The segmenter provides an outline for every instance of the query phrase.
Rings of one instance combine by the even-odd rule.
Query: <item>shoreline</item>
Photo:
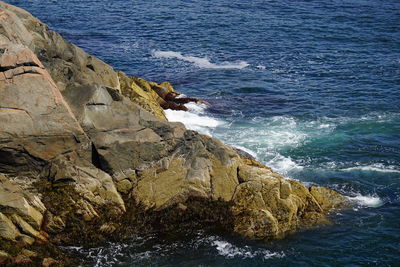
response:
[[[0,189],[2,193],[0,219],[0,264],[64,264],[65,256],[57,254],[56,245],[94,243],[117,237],[128,238],[135,234],[155,231],[166,232],[177,229],[213,226],[236,235],[258,240],[280,238],[300,228],[330,223],[327,214],[330,210],[346,207],[347,199],[330,189],[316,186],[307,188],[298,181],[288,180],[248,155],[224,144],[218,140],[187,129],[182,123],[166,121],[164,108],[185,109],[184,102],[202,102],[194,98],[176,98],[179,94],[167,81],[159,84],[117,72],[110,66],[63,39],[60,35],[49,30],[47,26],[22,9],[0,2],[3,19],[0,23],[4,33],[0,37],[0,91],[4,98],[0,102],[0,118],[5,121],[0,127]]]

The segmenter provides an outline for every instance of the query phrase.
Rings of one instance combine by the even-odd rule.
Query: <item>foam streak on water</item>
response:
[[[340,169],[343,171],[351,172],[352,171],[356,171],[373,172],[392,173],[400,173],[400,170],[398,169],[394,166],[384,166],[386,165],[375,163],[377,164],[373,164],[364,166],[357,166]]]
[[[193,63],[198,67],[202,68],[211,69],[242,69],[250,65],[246,62],[244,61],[230,62],[223,62],[218,64],[210,62],[210,61],[207,57],[201,58],[203,57],[189,56],[185,56],[178,52],[170,51],[161,51],[157,50],[152,52],[152,56],[159,58],[173,59],[177,59],[188,62]]]
[[[218,251],[218,254],[227,258],[233,258],[237,257],[245,259],[246,258],[253,258],[257,256],[262,256],[265,260],[276,257],[281,258],[285,257],[285,253],[283,252],[272,252],[268,250],[262,250],[262,249],[254,251],[249,247],[248,246],[242,247],[238,247],[230,243],[225,241],[220,241],[218,240],[213,242],[213,246],[215,246],[217,251]]]

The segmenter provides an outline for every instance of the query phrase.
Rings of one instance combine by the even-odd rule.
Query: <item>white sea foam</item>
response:
[[[202,103],[197,103],[192,102],[185,104],[189,111],[190,112],[197,114],[204,114],[207,107],[207,105]]]
[[[295,147],[301,145],[303,141],[307,138],[307,133],[301,129],[294,118],[286,116],[277,116],[270,118],[255,118],[245,125],[233,125],[231,128],[220,133],[216,137],[229,141],[233,145],[239,141],[240,141],[240,145],[246,144],[247,147],[253,150],[252,147],[257,147],[257,154],[276,150],[277,148],[290,147]]]
[[[382,164],[376,163],[378,164],[374,164],[362,166],[357,166],[346,168],[341,169],[341,171],[365,171],[374,172],[393,173],[400,173],[400,169],[399,171],[395,166],[386,166]]]
[[[266,164],[279,173],[280,173],[286,176],[290,176],[287,174],[291,171],[296,170],[298,171],[303,169],[303,167],[295,162],[289,157],[285,157],[278,153],[273,159],[269,160]]]
[[[276,171],[286,176],[290,176],[290,172],[301,170],[303,167],[297,162],[291,158],[281,154],[280,151],[289,148],[301,146],[306,141],[309,133],[304,130],[302,125],[299,125],[295,118],[288,116],[277,116],[269,118],[255,117],[244,124],[241,122],[232,124],[229,129],[224,129],[228,124],[222,126],[214,133],[216,137],[221,139],[231,145],[236,147],[240,146],[250,150],[255,154],[257,159],[262,161]]]
[[[355,195],[357,196],[352,197],[348,197],[349,200],[356,203],[361,206],[375,208],[382,206],[384,203],[378,196],[366,195],[364,196],[360,194]]]
[[[263,65],[257,65],[256,68],[259,69],[263,70],[267,68]]]
[[[276,258],[281,258],[285,257],[285,253],[283,252],[272,252],[268,250],[264,249],[252,250],[249,246],[239,247],[236,246],[228,242],[224,241],[217,240],[213,242],[213,246],[215,246],[217,251],[219,255],[223,256],[226,258],[236,258],[234,257],[243,258],[253,258],[257,256],[262,257],[265,259]]]
[[[188,111],[177,111],[169,109],[165,110],[165,114],[168,120],[172,122],[182,122],[188,129],[197,131],[201,133],[206,134],[211,136],[211,131],[218,126],[222,125],[224,122],[211,117],[204,114],[204,111],[207,105],[203,104],[189,103],[185,105],[188,109]]]
[[[216,69],[242,69],[250,65],[246,62],[244,61],[228,62],[223,62],[218,64],[210,62],[210,61],[207,57],[201,58],[203,57],[189,56],[185,56],[178,52],[170,51],[162,51],[156,50],[151,52],[153,56],[158,58],[177,59],[188,62],[193,63],[197,66],[201,68]]]

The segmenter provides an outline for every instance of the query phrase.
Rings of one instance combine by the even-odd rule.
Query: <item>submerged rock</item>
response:
[[[323,187],[307,188],[299,182],[286,179],[241,151],[228,146],[216,139],[186,129],[183,124],[166,121],[163,108],[185,109],[184,102],[200,100],[192,98],[175,98],[178,94],[168,82],[158,84],[116,72],[108,65],[66,41],[24,10],[0,2],[0,163],[0,261],[7,261],[12,258],[15,263],[31,263],[37,257],[47,266],[66,260],[55,253],[45,252],[40,246],[50,249],[52,244],[88,244],[105,240],[112,235],[127,237],[135,232],[171,230],[185,224],[194,227],[207,225],[256,239],[281,237],[297,228],[328,220],[325,215],[330,209],[341,207],[345,200],[340,194]],[[29,254],[28,250],[36,251],[39,255]]]

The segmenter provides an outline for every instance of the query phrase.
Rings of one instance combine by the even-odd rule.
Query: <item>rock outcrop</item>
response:
[[[186,129],[183,124],[168,122],[163,112],[164,108],[185,109],[183,103],[200,100],[189,98],[175,98],[178,94],[168,82],[158,84],[116,72],[108,65],[66,41],[24,10],[0,2],[0,263],[45,263],[66,260],[52,252],[60,244],[77,244],[101,241],[113,235],[127,236],[136,232],[169,229],[183,223],[194,226],[211,225],[254,239],[276,238],[302,227],[326,221],[326,213],[333,208],[340,208],[345,202],[344,197],[326,187],[307,188],[298,181],[288,180],[262,164],[215,139]]]

